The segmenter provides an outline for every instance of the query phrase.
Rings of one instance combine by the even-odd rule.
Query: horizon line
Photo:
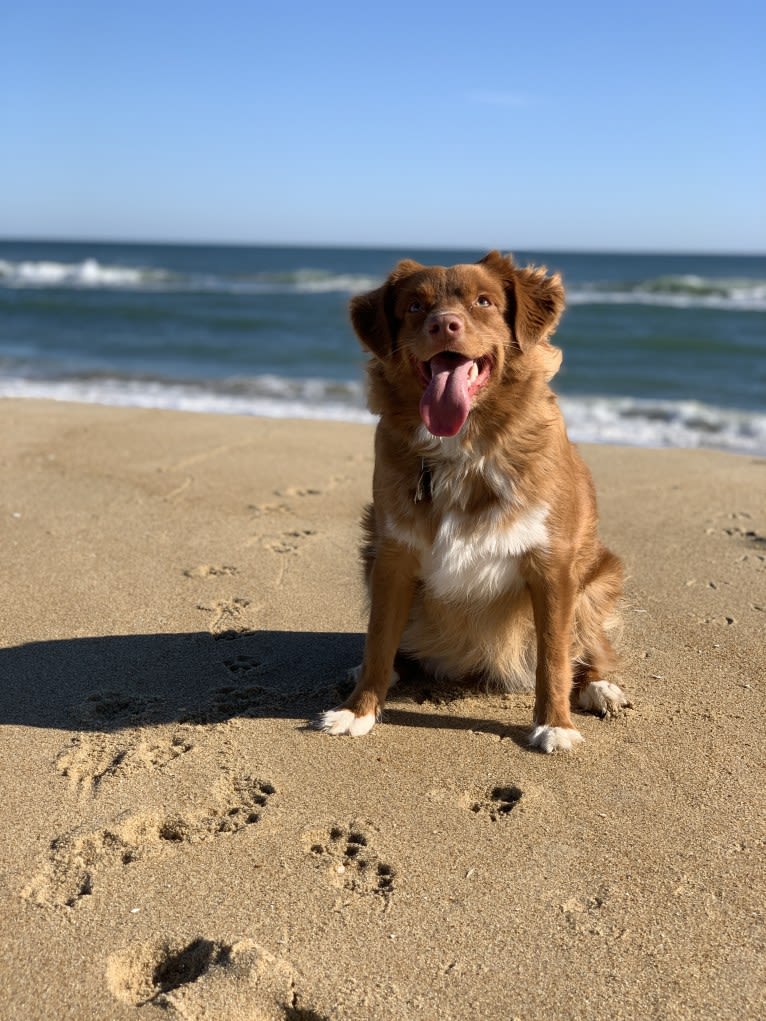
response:
[[[511,246],[496,244],[483,245],[386,242],[378,243],[371,242],[273,241],[242,241],[175,239],[131,239],[120,237],[83,236],[79,237],[42,235],[0,236],[0,244],[50,244],[136,246],[305,249],[324,249],[369,251],[373,250],[394,251],[402,250],[459,252],[500,250],[508,252],[542,252],[554,254],[691,256],[700,257],[745,257],[766,258],[766,250],[700,248],[696,249],[650,247],[586,247],[551,245],[517,245]]]

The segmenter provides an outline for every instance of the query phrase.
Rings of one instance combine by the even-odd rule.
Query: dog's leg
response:
[[[631,702],[617,684],[603,679],[603,675],[617,668],[618,660],[605,631],[605,624],[614,613],[622,590],[624,574],[621,562],[614,554],[602,547],[594,569],[587,581],[579,600],[577,611],[577,632],[583,647],[575,670],[574,685],[579,708],[602,716],[617,715],[621,709],[630,706]]]
[[[317,723],[318,728],[333,735],[347,734],[359,737],[371,730],[382,709],[389,688],[395,673],[393,667],[396,654],[409,614],[415,589],[418,561],[412,552],[398,545],[382,543],[377,552],[370,576],[371,608],[363,661],[356,685],[351,695],[341,706],[322,714]]]
[[[535,727],[530,737],[530,745],[547,753],[559,750],[570,750],[584,738],[572,725],[570,713],[570,698],[572,686],[572,645],[576,590],[575,582],[567,565],[555,565],[543,575],[529,580],[537,638],[537,663],[534,720]]]

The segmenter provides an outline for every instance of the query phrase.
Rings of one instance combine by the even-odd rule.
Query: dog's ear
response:
[[[559,274],[548,275],[545,268],[528,267],[517,271],[514,279],[515,311],[515,334],[517,342],[522,351],[531,345],[548,339],[554,331],[564,310],[565,300],[564,288]]]
[[[479,262],[501,278],[505,286],[508,304],[506,317],[516,344],[523,353],[532,345],[547,340],[555,330],[564,309],[565,299],[563,284],[558,274],[549,275],[544,267],[517,268],[509,257],[505,257],[493,250]]]
[[[421,264],[412,260],[404,260],[399,262],[382,286],[371,292],[356,296],[350,301],[350,314],[354,329],[363,346],[380,359],[386,358],[396,349],[399,324],[395,312],[395,297],[397,285],[405,278],[418,270],[423,268]]]

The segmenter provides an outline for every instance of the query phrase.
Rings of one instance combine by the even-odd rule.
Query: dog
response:
[[[598,540],[595,489],[589,470],[568,437],[556,397],[548,384],[561,364],[561,351],[549,342],[564,309],[563,281],[543,268],[515,266],[513,259],[493,250],[478,262],[443,268],[406,260],[399,262],[381,287],[350,300],[351,321],[362,346],[371,356],[367,369],[369,409],[378,416],[372,502],[364,514],[362,558],[370,599],[369,627],[354,690],[341,706],[322,714],[316,725],[329,734],[359,736],[370,731],[381,714],[398,654],[416,662],[437,678],[480,681],[510,691],[535,689],[535,703],[529,745],[544,752],[569,751],[584,739],[572,723],[570,704],[574,693],[580,708],[604,716],[631,704],[618,686],[602,677],[617,665],[609,635],[623,587],[622,562]]]

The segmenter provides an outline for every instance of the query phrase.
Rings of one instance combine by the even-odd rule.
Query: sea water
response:
[[[483,251],[463,251],[37,242],[0,242],[0,396],[23,396],[212,412],[369,421],[364,398],[364,356],[351,331],[347,310],[349,297],[378,285],[400,257],[444,265],[477,260]],[[574,440],[662,446],[705,447],[766,455],[766,257],[574,253],[514,251],[518,264],[541,264],[563,275],[568,306],[554,341],[564,349],[564,366],[554,382]]]

